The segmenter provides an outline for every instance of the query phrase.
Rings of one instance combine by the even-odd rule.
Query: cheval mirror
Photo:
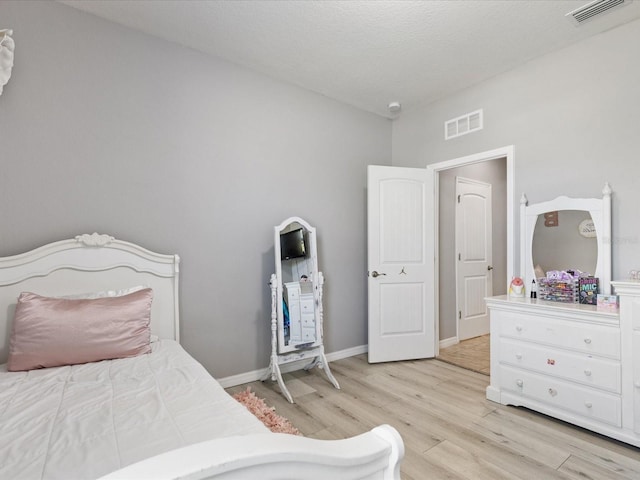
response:
[[[277,381],[285,397],[293,404],[293,400],[282,378],[280,365],[305,360],[310,360],[304,367],[307,371],[316,366],[324,370],[328,378],[336,388],[340,388],[332,374],[324,353],[323,338],[323,308],[322,304],[324,277],[318,270],[316,229],[300,217],[290,217],[274,228],[275,273],[271,277],[270,283],[272,296],[271,328],[272,332],[272,351],[269,369],[264,375],[263,380],[270,378]]]
[[[520,270],[527,287],[531,285],[533,280],[541,277],[543,273],[553,270],[577,269],[590,274],[598,278],[600,293],[609,294],[611,290],[611,188],[607,182],[603,190],[603,198],[571,198],[562,196],[550,201],[529,205],[524,194],[521,199],[521,266]]]

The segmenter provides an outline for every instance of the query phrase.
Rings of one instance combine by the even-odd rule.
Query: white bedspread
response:
[[[127,465],[166,451],[209,439],[241,434],[269,432],[266,427],[224,391],[202,366],[191,357],[173,340],[154,341],[152,354],[132,358],[22,372],[6,372],[6,365],[0,365],[0,479],[24,480],[31,479],[59,479],[70,480],[96,478]]]

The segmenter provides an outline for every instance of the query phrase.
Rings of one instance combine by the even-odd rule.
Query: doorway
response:
[[[514,260],[513,241],[513,173],[514,151],[513,146],[498,149],[427,166],[437,204],[433,211],[433,239],[436,253],[434,279],[436,290],[434,306],[437,332],[436,356],[440,357],[440,349],[456,346],[458,351],[465,348],[458,336],[458,320],[459,310],[456,304],[455,295],[456,288],[455,267],[457,256],[455,245],[455,206],[457,199],[455,191],[455,176],[462,176],[479,180],[492,184],[493,194],[493,215],[494,259],[492,263],[494,276],[494,288],[491,294],[497,295],[506,293],[508,281],[513,275]],[[474,345],[481,340],[468,341],[469,348],[463,356],[475,350],[485,351],[486,361],[488,361],[488,347]]]

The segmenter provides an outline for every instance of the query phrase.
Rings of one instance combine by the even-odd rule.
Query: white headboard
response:
[[[19,255],[0,258],[0,363],[6,362],[9,349],[8,345],[17,298],[21,292],[28,291],[47,296],[72,295],[107,290],[118,290],[140,285],[151,287],[154,292],[151,317],[151,332],[159,337],[174,339],[179,342],[179,305],[178,290],[179,256],[154,253],[137,245],[115,239],[111,236],[94,233],[77,236],[73,239],[58,241]]]

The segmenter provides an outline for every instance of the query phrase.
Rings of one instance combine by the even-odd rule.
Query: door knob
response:
[[[494,267],[489,265],[487,268],[488,272],[489,271],[493,270]]]
[[[375,278],[379,276],[386,275],[386,273],[378,273],[377,271],[373,271],[371,274],[372,277]]]

